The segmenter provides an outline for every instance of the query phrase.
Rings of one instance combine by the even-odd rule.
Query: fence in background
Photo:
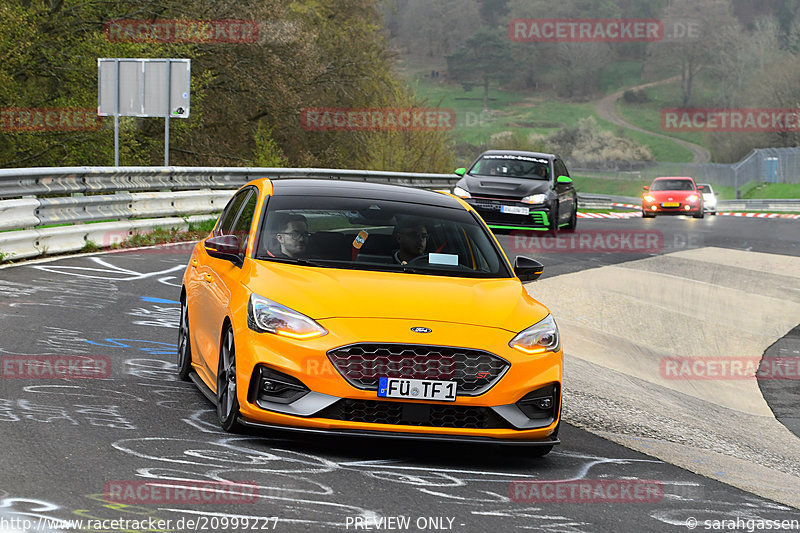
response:
[[[753,150],[741,161],[731,164],[705,163],[682,163],[660,162],[648,164],[629,162],[621,162],[601,168],[592,165],[575,162],[569,167],[573,173],[586,176],[643,181],[649,181],[660,176],[692,176],[696,182],[737,188],[748,182],[754,181],[762,183],[800,183],[800,147],[789,148],[766,148]]]

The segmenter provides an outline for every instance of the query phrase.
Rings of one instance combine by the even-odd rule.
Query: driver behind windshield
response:
[[[308,229],[308,224],[306,218],[302,215],[280,213],[274,227],[274,238],[276,239],[280,249],[278,253],[274,254],[268,251],[269,255],[274,257],[297,258],[305,256],[307,249],[310,235]]]
[[[425,224],[421,219],[409,217],[399,220],[395,228],[395,238],[398,248],[393,255],[395,262],[404,265],[416,258],[423,255],[427,247],[428,232]]]

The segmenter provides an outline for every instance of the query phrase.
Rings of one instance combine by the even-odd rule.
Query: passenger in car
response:
[[[413,259],[423,255],[427,249],[428,239],[428,231],[424,222],[420,219],[412,217],[407,217],[399,221],[395,228],[395,237],[398,248],[393,255],[395,262],[402,264],[406,264]]]

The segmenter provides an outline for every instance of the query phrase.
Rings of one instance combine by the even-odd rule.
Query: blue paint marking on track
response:
[[[150,297],[141,297],[140,299],[145,302],[154,303],[171,304],[176,305],[180,305],[180,302],[178,301],[169,300],[160,298]]]
[[[134,339],[121,339],[107,338],[102,342],[83,340],[87,343],[96,346],[115,348],[133,348],[154,355],[167,355],[175,353],[177,345],[173,344],[153,341]]]

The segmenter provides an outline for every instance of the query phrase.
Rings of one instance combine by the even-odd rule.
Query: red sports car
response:
[[[642,202],[642,213],[644,218],[652,218],[658,215],[691,215],[695,218],[704,218],[704,212],[703,196],[691,177],[659,177],[654,180],[650,187],[644,186],[644,192]]]

